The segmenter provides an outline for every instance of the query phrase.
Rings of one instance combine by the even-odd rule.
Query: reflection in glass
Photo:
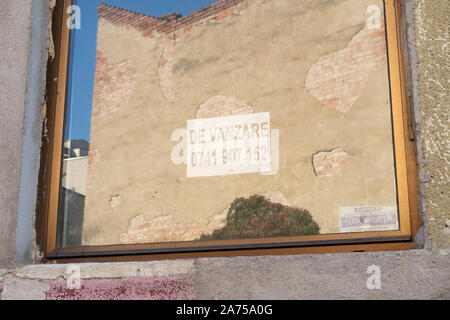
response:
[[[58,245],[62,247],[120,244],[260,238],[374,231],[398,230],[398,222],[385,32],[382,17],[383,0],[340,1],[296,0],[132,1],[114,0],[102,1],[78,1],[83,13],[82,28],[71,33],[71,73],[66,115],[66,126],[58,224]],[[368,23],[367,7],[375,5],[380,8],[380,24]]]

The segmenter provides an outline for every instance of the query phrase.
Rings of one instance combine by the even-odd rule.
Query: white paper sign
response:
[[[203,119],[188,120],[187,125],[187,178],[197,177],[216,176],[250,173],[262,173],[270,171],[271,158],[270,141],[271,136],[270,121],[270,113],[260,113],[213,118]]]
[[[384,207],[362,206],[360,207],[341,207],[339,211],[340,215],[340,232],[344,233],[349,232],[381,231],[394,230],[399,230],[397,207]]]

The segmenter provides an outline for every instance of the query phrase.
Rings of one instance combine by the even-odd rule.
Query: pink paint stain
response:
[[[50,282],[51,288],[46,294],[47,300],[192,300],[196,299],[196,293],[191,282],[184,280],[180,280],[174,277],[133,277],[135,278],[112,279],[81,279],[81,289],[69,289],[64,281],[55,280]]]

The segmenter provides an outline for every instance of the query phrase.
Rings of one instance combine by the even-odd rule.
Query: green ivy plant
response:
[[[276,237],[292,236],[315,235],[319,234],[320,227],[313,219],[310,213],[306,210],[287,206],[277,203],[273,203],[263,196],[255,195],[248,198],[238,198],[233,201],[228,212],[226,224],[222,229],[215,230],[211,235],[202,235],[200,240],[219,240],[232,239],[253,238]]]

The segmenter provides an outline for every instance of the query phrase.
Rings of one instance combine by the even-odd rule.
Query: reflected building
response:
[[[89,142],[85,140],[81,140],[79,139],[77,140],[69,140],[64,142],[63,155],[64,159],[82,157],[87,157],[89,152]]]
[[[368,29],[366,9],[374,0],[323,2],[318,7],[317,0],[303,0],[301,5],[295,0],[222,0],[186,16],[176,14],[154,17],[102,4],[98,8],[97,55],[89,153],[87,161],[86,192],[82,238],[82,245],[96,245],[199,240],[224,227],[231,204],[238,198],[255,199],[262,195],[271,202],[309,212],[323,234],[341,232],[340,215],[351,207],[389,208],[383,211],[396,212],[396,195],[388,76],[384,28]],[[183,141],[172,141],[175,130],[186,128],[188,120],[270,113],[270,128],[279,129],[279,170],[274,176],[257,173],[187,178],[186,165],[173,163],[170,158],[174,148]],[[70,187],[84,181],[72,181]],[[391,225],[379,228],[395,228]]]
[[[63,158],[61,180],[61,185],[59,201],[58,218],[58,243],[63,247],[76,247],[81,245],[81,239],[86,192],[86,183],[88,164],[89,142],[82,140],[69,140],[64,142],[63,151]]]

